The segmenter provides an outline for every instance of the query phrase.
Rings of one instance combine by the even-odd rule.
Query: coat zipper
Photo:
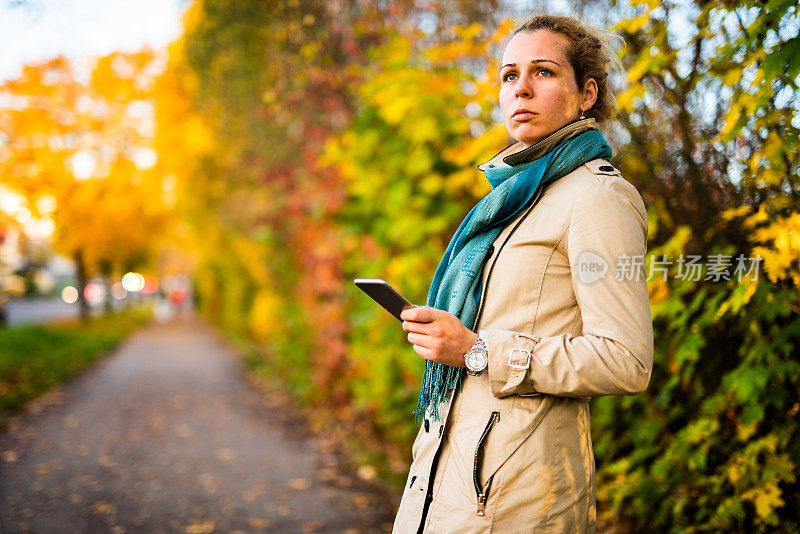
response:
[[[479,477],[480,472],[479,465],[479,455],[481,447],[489,432],[497,421],[499,421],[499,411],[493,411],[490,416],[489,420],[480,437],[476,447],[474,457],[473,480],[477,496],[477,515],[481,516],[485,515],[485,505],[493,476],[489,478],[485,487],[481,488]]]
[[[527,209],[524,215],[520,218],[506,237],[495,255],[486,278],[486,285],[481,292],[481,296],[478,311],[471,329],[474,332],[481,317],[485,301],[485,297],[490,280],[493,269],[501,251],[515,231],[525,219],[541,197],[545,188],[540,186],[539,190],[532,203]]]

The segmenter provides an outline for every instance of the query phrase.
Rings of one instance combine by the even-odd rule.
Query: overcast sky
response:
[[[181,14],[188,0],[0,0],[0,82],[19,76],[25,63],[41,61],[62,54],[74,59],[79,69],[93,56],[104,55],[113,51],[136,51],[146,44],[159,49],[180,35]]]

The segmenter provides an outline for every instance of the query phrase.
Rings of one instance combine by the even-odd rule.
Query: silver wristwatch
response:
[[[465,366],[468,373],[473,376],[478,375],[488,366],[488,349],[484,340],[485,336],[484,331],[481,331],[477,340],[473,346],[468,350],[464,356]]]

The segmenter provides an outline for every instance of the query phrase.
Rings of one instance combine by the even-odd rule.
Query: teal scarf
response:
[[[530,202],[539,188],[569,173],[583,164],[597,158],[611,159],[612,150],[599,130],[590,130],[562,142],[537,160],[508,167],[487,166],[484,172],[492,190],[472,208],[460,225],[450,242],[436,270],[427,298],[427,305],[446,311],[458,317],[467,328],[472,328],[476,317],[481,296],[481,275],[487,252],[506,224]],[[458,386],[461,376],[461,368],[426,360],[421,390],[415,412],[415,422],[419,421],[426,410],[430,408],[432,419],[439,420],[438,404],[447,399],[451,390]]]

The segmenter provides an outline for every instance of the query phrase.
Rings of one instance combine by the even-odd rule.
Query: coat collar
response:
[[[529,147],[525,148],[522,142],[517,141],[504,149],[488,161],[478,166],[479,170],[484,171],[487,165],[512,166],[532,161],[541,157],[561,142],[591,129],[597,129],[595,120],[592,116],[584,119],[577,120],[561,128]]]

